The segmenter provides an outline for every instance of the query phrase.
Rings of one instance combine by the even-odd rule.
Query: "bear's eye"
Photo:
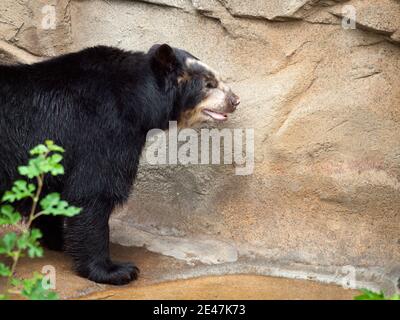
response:
[[[209,80],[206,82],[206,88],[211,89],[215,89],[217,87],[217,83],[215,81]]]

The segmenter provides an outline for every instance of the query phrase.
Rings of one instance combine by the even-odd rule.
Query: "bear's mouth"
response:
[[[207,109],[203,109],[202,112],[207,115],[211,117],[213,119],[219,121],[226,121],[228,118],[228,114],[226,113],[213,110]]]

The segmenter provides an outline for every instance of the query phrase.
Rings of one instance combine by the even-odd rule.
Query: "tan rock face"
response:
[[[40,7],[40,1],[27,1],[14,7],[8,0],[0,4],[1,19],[9,22],[1,25],[0,36],[36,54],[49,55],[99,44],[112,45],[134,50],[147,50],[152,44],[166,42],[189,51],[218,70],[241,97],[242,103],[230,121],[219,128],[253,128],[255,137],[255,166],[253,175],[235,176],[235,165],[152,166],[143,161],[133,193],[126,206],[116,211],[112,223],[112,237],[115,242],[131,246],[146,246],[151,250],[192,262],[199,261],[209,264],[240,261],[258,261],[262,264],[273,262],[283,265],[299,264],[321,266],[322,270],[328,266],[352,266],[387,273],[400,264],[400,60],[399,33],[400,2],[395,0],[307,1],[166,0],[130,1],[66,1],[56,7],[62,18],[56,29],[43,31],[32,22]],[[343,5],[352,6],[356,13],[356,29],[342,28]],[[15,37],[16,28],[29,19],[29,24],[22,27],[26,35]]]
[[[70,30],[70,7],[71,1],[65,0],[58,1],[58,0],[47,1],[41,0],[24,1],[2,0],[0,6],[0,34],[1,38],[17,45],[36,55],[52,56],[66,51],[72,40]]]
[[[270,1],[256,0],[247,0],[243,1],[239,0],[225,0],[221,1],[233,16],[240,17],[252,17],[265,19],[275,21],[284,21],[303,18],[311,13],[315,7],[334,5],[338,2],[345,2],[346,0],[329,1],[311,0],[274,0]]]
[[[388,36],[393,42],[399,42],[400,22],[400,15],[399,4],[397,0],[372,0],[368,1],[358,0],[351,3],[356,9],[356,21],[359,27],[367,30],[380,33]],[[344,15],[336,8],[330,12],[340,16]]]

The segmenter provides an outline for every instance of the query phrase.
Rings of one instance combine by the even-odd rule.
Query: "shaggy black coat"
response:
[[[184,70],[184,59],[189,53],[163,45],[156,45],[148,52],[127,52],[114,48],[99,46],[31,65],[0,66],[0,196],[18,177],[17,166],[27,163],[29,149],[49,138],[66,150],[64,161],[65,176],[46,177],[46,191],[60,192],[63,199],[83,209],[78,216],[68,219],[49,217],[42,217],[37,226],[44,231],[44,241],[50,247],[56,249],[63,248],[73,257],[77,272],[81,275],[97,282],[115,284],[124,284],[136,278],[139,270],[131,263],[113,263],[109,257],[109,217],[114,207],[128,198],[138,167],[139,157],[145,142],[147,131],[153,128],[166,128],[169,120],[176,120],[184,109],[194,107],[202,98],[202,83],[193,81],[183,86],[177,86],[177,78]]]

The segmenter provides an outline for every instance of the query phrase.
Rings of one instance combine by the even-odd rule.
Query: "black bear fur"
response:
[[[115,206],[122,204],[128,197],[138,169],[139,158],[149,130],[153,128],[165,129],[171,120],[178,120],[181,113],[196,106],[204,97],[204,79],[195,76],[179,86],[176,81],[186,68],[184,62],[187,57],[197,59],[185,51],[164,45],[155,45],[147,52],[130,52],[111,47],[99,46],[68,54],[31,65],[0,65],[0,194],[9,189],[13,181],[19,178],[16,167],[27,162],[29,149],[49,138],[66,149],[64,161],[65,175],[54,177],[46,177],[45,191],[60,192],[63,199],[74,205],[82,208],[82,212],[74,218],[42,217],[36,224],[44,233],[44,243],[52,249],[63,249],[72,256],[76,270],[80,275],[96,282],[120,285],[136,279],[139,270],[132,264],[112,262],[109,255],[109,217]]]

